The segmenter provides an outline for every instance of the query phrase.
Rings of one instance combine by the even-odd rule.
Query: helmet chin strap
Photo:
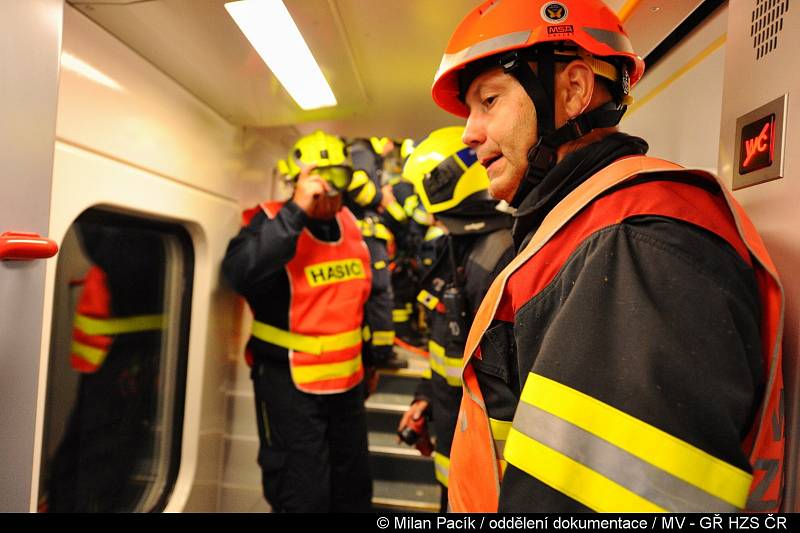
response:
[[[521,203],[557,163],[557,150],[562,145],[580,138],[595,129],[616,126],[628,107],[609,102],[595,109],[572,118],[559,128],[555,127],[555,106],[554,101],[555,69],[554,50],[552,46],[538,46],[535,57],[538,67],[538,76],[534,73],[525,57],[514,51],[501,57],[500,62],[504,72],[515,77],[525,90],[536,109],[539,140],[528,152],[528,168],[510,204],[513,208],[518,208]]]

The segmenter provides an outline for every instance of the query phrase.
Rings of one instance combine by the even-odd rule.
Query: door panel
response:
[[[28,0],[0,3],[0,134],[0,232],[13,231],[35,232],[46,237],[48,231],[60,53],[63,16],[63,0]],[[45,261],[36,260],[22,262],[0,261],[0,405],[4,405],[0,412],[0,454],[4,465],[0,474],[0,512],[24,512],[31,509],[31,492],[38,371],[40,357],[45,274]]]

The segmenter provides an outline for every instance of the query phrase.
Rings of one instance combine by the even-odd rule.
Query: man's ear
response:
[[[557,94],[557,100],[558,106],[563,113],[563,121],[581,114],[589,107],[595,87],[595,77],[594,73],[587,63],[579,58],[566,65],[558,75],[559,80]]]

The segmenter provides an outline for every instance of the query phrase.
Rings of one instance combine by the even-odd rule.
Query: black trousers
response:
[[[452,444],[457,423],[461,400],[462,392],[460,388],[449,385],[445,379],[436,373],[432,373],[432,400],[433,424],[436,436],[436,451],[450,458]],[[448,489],[440,483],[442,494],[440,502],[440,512],[446,512],[448,501]]]
[[[135,478],[137,465],[146,459],[153,445],[154,433],[151,425],[156,413],[156,380],[160,347],[160,335],[139,334],[121,337],[115,340],[106,360],[97,372],[81,375],[76,403],[56,453],[48,467],[47,481],[48,507],[49,512],[133,512],[141,497],[142,485]]]
[[[394,323],[397,336],[409,343],[415,345],[420,345],[416,298],[419,291],[418,280],[408,260],[397,261],[396,267],[391,274],[391,283],[394,289],[393,302],[393,307],[400,315],[404,315],[410,311],[408,319]]]
[[[258,462],[261,467],[264,496],[276,512],[371,512],[372,485],[369,462],[363,387],[357,386],[343,393],[322,395],[307,394],[298,390],[291,379],[288,362],[261,358],[254,362],[251,374],[254,386],[260,444]]]
[[[372,332],[379,331],[387,332],[395,330],[395,325],[392,319],[392,309],[394,297],[391,281],[391,274],[388,268],[389,260],[386,241],[372,237],[365,237],[364,240],[370,252],[373,279],[371,296],[364,306],[365,320]],[[380,363],[391,359],[393,355],[393,345],[382,345],[374,346],[371,342],[369,348],[372,353],[373,360],[379,367]],[[375,265],[383,263],[381,267],[376,269]]]

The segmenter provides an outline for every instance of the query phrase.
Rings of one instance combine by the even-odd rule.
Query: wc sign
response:
[[[745,125],[741,130],[739,174],[742,175],[770,166],[773,162],[775,143],[775,114],[771,114]]]

